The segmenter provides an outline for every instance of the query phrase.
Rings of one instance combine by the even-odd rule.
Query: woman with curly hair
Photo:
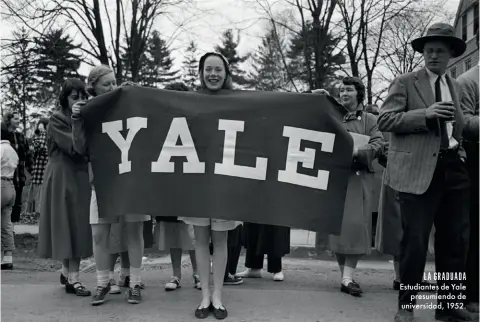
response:
[[[359,78],[353,77],[345,77],[340,85],[339,91],[340,97],[339,104],[336,104],[343,114],[342,125],[349,132],[369,137],[365,145],[355,147],[353,152],[350,178],[348,184],[346,199],[340,236],[328,235],[330,251],[335,254],[341,273],[341,292],[360,297],[363,292],[359,285],[354,279],[354,271],[360,258],[364,255],[370,254],[372,246],[372,196],[374,184],[374,171],[372,162],[380,156],[385,143],[382,134],[378,129],[375,115],[365,112],[363,103],[365,99],[365,86]],[[323,94],[328,94],[328,92],[318,90],[314,93]]]
[[[88,173],[88,159],[75,151],[73,147],[71,118],[73,105],[77,102],[86,99],[85,83],[78,79],[67,79],[63,85],[59,98],[60,108],[51,116],[46,135],[48,156],[48,161],[45,170],[41,192],[41,200],[38,249],[39,257],[63,260],[63,265],[60,282],[65,285],[66,292],[80,296],[88,296],[92,294],[79,282],[79,268],[81,258],[92,256],[92,245],[91,230],[89,222],[90,189]]]

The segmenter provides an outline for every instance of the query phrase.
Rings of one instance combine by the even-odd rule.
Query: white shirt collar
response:
[[[441,82],[446,82],[446,73],[444,73],[441,75],[436,74],[427,68],[426,69],[428,76],[429,74],[429,79],[433,82],[435,82],[438,78],[440,75],[441,79]]]

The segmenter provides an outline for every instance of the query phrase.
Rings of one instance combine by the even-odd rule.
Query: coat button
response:
[[[436,152],[435,154],[434,152],[433,157],[437,156]]]

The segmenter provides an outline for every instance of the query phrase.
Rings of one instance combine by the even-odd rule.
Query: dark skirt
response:
[[[93,253],[92,246],[92,233],[89,218],[91,191],[87,165],[75,163],[68,157],[58,157],[49,161],[45,169],[41,195],[41,203],[39,231],[38,252],[40,257],[59,260],[90,257]]]
[[[244,223],[244,233],[243,244],[248,252],[254,252],[258,255],[263,255],[265,254],[277,257],[282,257],[290,253],[290,227],[250,223]]]

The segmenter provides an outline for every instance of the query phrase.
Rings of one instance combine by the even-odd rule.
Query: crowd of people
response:
[[[359,77],[345,77],[339,87],[339,100],[335,99],[324,89],[310,91],[311,95],[327,95],[343,113],[342,126],[362,143],[354,148],[340,236],[324,236],[330,251],[335,255],[340,271],[340,291],[356,297],[362,296],[363,290],[353,277],[358,261],[372,251],[372,213],[378,212],[375,237],[375,249],[395,257],[393,288],[399,292],[396,322],[412,321],[418,291],[437,291],[439,307],[434,316],[441,321],[470,321],[478,319],[478,220],[479,88],[478,65],[456,80],[445,73],[449,60],[465,53],[465,41],[454,36],[453,26],[440,23],[430,26],[426,35],[412,42],[413,49],[424,56],[425,66],[417,71],[399,76],[392,82],[388,95],[381,109],[365,105],[365,86]],[[189,251],[192,269],[192,285],[201,291],[201,301],[195,312],[196,318],[203,319],[212,314],[218,319],[226,318],[228,313],[222,300],[223,285],[241,285],[244,278],[261,278],[265,255],[268,261],[267,270],[274,281],[284,281],[282,259],[290,250],[290,228],[278,226],[205,218],[166,216],[153,219],[147,214],[120,214],[115,218],[99,218],[95,188],[84,124],[80,111],[89,98],[103,95],[117,88],[115,74],[110,67],[101,64],[90,71],[86,84],[78,79],[66,79],[59,96],[59,109],[47,120],[39,120],[32,147],[17,129],[21,120],[18,113],[6,113],[1,128],[2,225],[1,229],[2,269],[13,269],[13,223],[19,219],[26,171],[33,177],[28,199],[28,211],[40,213],[38,252],[41,257],[56,259],[63,262],[60,280],[67,293],[92,297],[92,305],[102,305],[109,294],[120,294],[122,286],[127,289],[127,302],[134,304],[140,303],[145,285],[140,276],[144,248],[154,247],[171,253],[172,277],[165,285],[165,290],[174,291],[182,286],[181,260],[183,251]],[[228,61],[219,53],[206,53],[199,61],[200,93],[210,94],[233,89],[231,72]],[[97,283],[93,293],[83,285],[79,276],[80,259],[94,255]],[[422,280],[429,248],[435,255],[435,267],[440,277],[435,281]],[[448,300],[441,286],[445,284],[467,284],[466,299],[462,299],[460,288],[448,291],[457,298]],[[245,271],[236,273],[242,246],[246,248]],[[167,85],[166,90],[190,91],[183,83]],[[121,275],[115,278],[114,267],[120,255]],[[375,194],[375,176],[380,174],[382,183]],[[213,277],[213,291],[209,289],[211,273]],[[467,278],[447,278],[454,274]],[[136,86],[127,82],[119,86]]]

